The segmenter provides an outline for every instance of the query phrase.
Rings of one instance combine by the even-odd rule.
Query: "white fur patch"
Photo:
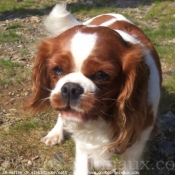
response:
[[[112,19],[101,24],[99,25],[102,26],[108,26],[112,24],[118,20],[115,18]]]
[[[129,23],[134,24],[132,22],[122,15],[121,14],[109,13],[105,15],[110,15],[116,18],[118,22],[119,21],[125,21]]]
[[[81,123],[73,122],[69,120],[64,120],[64,124],[65,128],[63,128],[69,132],[73,133],[73,137],[76,143],[76,148],[78,145],[78,148],[81,153],[81,154],[88,155],[88,157],[90,165],[90,170],[93,166],[97,169],[102,168],[111,169],[112,167],[112,153],[107,152],[108,146],[108,145],[111,141],[111,135],[109,131],[110,126],[102,118],[98,118],[98,120],[94,120]],[[76,166],[80,166],[85,160],[79,164]],[[76,158],[79,159],[79,157]]]
[[[156,117],[157,113],[157,109],[159,104],[160,94],[160,79],[157,67],[156,66],[155,62],[151,54],[147,51],[145,62],[148,66],[150,69],[150,74],[148,84],[148,103],[153,105],[153,109],[154,117]]]
[[[86,25],[93,21],[95,19],[104,15],[109,15],[115,17],[115,19],[112,19],[103,23],[103,25],[101,23],[101,27],[102,26],[107,26],[115,22],[116,21],[125,21],[129,23],[133,24],[133,23],[122,15],[120,14],[109,13],[105,14],[99,15],[84,22],[83,21],[83,25]],[[112,22],[109,22],[110,21]]]
[[[123,162],[123,172],[129,172],[125,174],[127,175],[131,175],[132,173],[132,171],[137,171],[141,168],[140,165],[141,160],[141,156],[143,152],[146,142],[148,139],[152,130],[153,126],[151,126],[149,127],[143,131],[142,132],[140,136],[140,140],[138,140],[135,144],[128,148],[126,150],[120,157],[120,161]]]
[[[115,30],[116,32],[120,34],[123,39],[128,42],[130,42],[134,44],[139,44],[140,43],[136,38],[135,40],[134,36],[132,36],[127,33],[120,30]]]
[[[47,17],[45,18],[44,23],[45,26],[47,30],[52,36],[56,36],[70,28],[74,26],[82,24],[73,16],[73,15],[66,10],[66,4],[64,3],[60,4],[55,5],[55,6]]]
[[[87,25],[91,22],[96,18],[101,16],[103,15],[98,15],[100,16],[94,17],[82,23],[83,25]]]
[[[80,71],[81,69],[82,64],[87,57],[88,59],[88,57],[92,51],[96,43],[98,37],[97,34],[93,33],[95,34],[89,34],[85,33],[77,32],[74,36],[71,41],[71,52],[74,58],[75,63],[76,67],[76,70],[74,71]]]

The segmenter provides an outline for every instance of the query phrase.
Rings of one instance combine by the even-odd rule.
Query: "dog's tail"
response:
[[[66,3],[61,3],[63,4],[59,4],[55,5],[55,6],[47,17],[45,18],[44,23],[45,26],[47,30],[52,36],[56,36],[70,28],[74,26],[82,24],[71,14],[71,13],[66,10]]]

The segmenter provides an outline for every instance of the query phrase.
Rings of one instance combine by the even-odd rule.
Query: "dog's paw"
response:
[[[41,139],[41,143],[42,142],[48,146],[50,146],[64,142],[63,141],[63,136],[60,134],[52,132],[49,132],[46,136]]]

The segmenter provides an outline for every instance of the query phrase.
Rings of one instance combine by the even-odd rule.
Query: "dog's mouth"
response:
[[[70,108],[71,107],[67,107],[67,108],[59,110],[61,114],[62,117],[69,120],[82,121],[83,120],[85,115],[84,114],[80,112]]]
[[[98,114],[95,115],[89,111],[88,113],[77,111],[73,109],[62,109],[58,111],[60,112],[62,117],[67,120],[79,122],[84,122],[90,120],[96,120],[98,118]]]

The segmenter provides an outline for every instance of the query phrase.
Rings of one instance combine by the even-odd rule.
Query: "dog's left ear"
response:
[[[138,45],[132,45],[128,50],[122,60],[123,77],[122,75],[122,85],[120,93],[117,99],[117,111],[115,115],[115,121],[112,127],[113,133],[114,138],[116,138],[110,146],[111,150],[113,147],[119,153],[123,152],[128,147],[135,143],[139,136],[143,128],[144,122],[146,115],[146,103],[148,83],[149,71],[148,66],[144,62],[143,48]]]
[[[31,97],[28,98],[24,103],[24,109],[25,111],[34,113],[43,111],[44,110],[50,105],[49,97],[50,93],[49,89],[51,89],[51,81],[49,76],[48,67],[48,61],[52,54],[53,50],[53,44],[51,41],[47,40],[44,40],[40,45],[38,49],[38,54],[37,52],[35,63],[33,68],[32,77],[32,92]]]

